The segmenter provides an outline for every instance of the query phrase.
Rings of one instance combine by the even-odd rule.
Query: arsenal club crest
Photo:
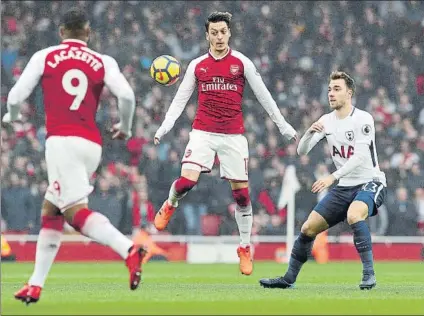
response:
[[[231,65],[230,68],[230,72],[231,74],[236,75],[239,71],[239,66],[237,65]]]
[[[352,131],[347,131],[345,134],[348,141],[353,141],[354,139],[354,132]]]

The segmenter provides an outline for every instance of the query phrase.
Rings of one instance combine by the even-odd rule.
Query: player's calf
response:
[[[191,179],[186,177],[182,175],[181,177],[174,181],[171,186],[168,199],[164,202],[162,206],[155,216],[154,223],[155,227],[160,231],[164,230],[168,224],[175,210],[178,205],[178,201],[184,197],[197,183],[197,180],[199,172],[190,170],[183,170],[183,174],[191,177]]]
[[[65,217],[70,225],[76,230],[88,237],[102,244],[109,246],[119,254],[123,259],[127,258],[129,249],[133,246],[133,242],[118,230],[110,223],[109,219],[102,214],[92,211],[85,207],[80,208],[78,207],[64,211]]]
[[[294,284],[301,269],[303,265],[308,259],[310,257],[313,245],[316,235],[326,230],[329,226],[326,220],[317,211],[312,211],[307,220],[301,227],[301,232],[295,242],[292,250],[288,269],[284,277],[285,282],[290,285]]]
[[[29,280],[28,284],[43,287],[51,267],[54,261],[60,247],[63,228],[65,220],[61,214],[52,216],[43,215],[41,219],[41,229],[38,236],[36,251],[35,265],[33,273]]]
[[[174,181],[172,185],[171,186],[169,194],[168,201],[173,207],[177,207],[178,205],[178,201],[184,197],[197,183],[197,179],[196,181],[186,177],[182,176],[181,177]]]
[[[237,250],[237,253],[240,260],[239,267],[242,274],[246,275],[250,275],[253,270],[253,261],[251,256],[250,245],[251,234],[253,222],[252,206],[250,200],[248,185],[247,183],[237,184],[242,187],[238,189],[236,184],[232,184],[233,188],[232,193],[234,199],[236,203],[235,216],[236,222],[239,230],[240,238],[240,245]]]
[[[368,215],[368,205],[361,201],[354,201],[351,205],[348,210],[347,217],[348,222],[353,231],[353,236],[355,247],[361,259],[363,266],[363,271],[364,275],[374,275],[373,257],[372,248],[372,241],[371,236],[368,225],[365,221]]]
[[[141,266],[144,255],[144,249],[136,245],[128,238],[124,235],[111,224],[107,217],[97,212],[94,212],[85,207],[87,205],[80,205],[65,211],[65,216],[73,227],[84,235],[102,244],[110,247],[124,259],[130,274],[130,289],[133,290],[137,288],[140,282],[141,276]]]
[[[251,233],[253,222],[252,206],[250,200],[249,190],[246,186],[246,188],[235,189],[231,191],[236,204],[235,217],[238,227],[240,235],[240,245],[243,247],[250,245],[250,241]]]

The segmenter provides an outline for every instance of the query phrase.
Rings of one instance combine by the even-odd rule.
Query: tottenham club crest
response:
[[[231,74],[236,75],[239,71],[239,66],[237,65],[232,65],[231,64],[230,69]]]
[[[362,131],[364,135],[369,135],[371,131],[371,126],[369,124],[365,124],[362,128]]]
[[[352,131],[347,131],[345,134],[348,141],[353,141],[354,139],[354,132]]]

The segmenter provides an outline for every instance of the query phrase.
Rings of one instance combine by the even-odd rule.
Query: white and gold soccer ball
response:
[[[169,86],[175,84],[178,80],[180,76],[181,72],[181,65],[178,60],[173,57],[169,55],[162,55],[154,59],[150,67],[150,74],[153,79],[158,83],[162,85]]]

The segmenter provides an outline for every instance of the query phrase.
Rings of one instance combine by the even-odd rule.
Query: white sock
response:
[[[251,234],[253,222],[252,206],[251,206],[250,202],[249,205],[245,207],[240,207],[238,204],[236,207],[235,214],[235,218],[238,226],[240,237],[240,245],[243,247],[250,245]]]
[[[129,253],[128,252],[129,249],[134,243],[111,224],[107,217],[97,212],[93,212],[92,214],[88,216],[84,225],[81,230],[82,234],[102,244],[110,247],[116,252],[124,259],[126,259]]]
[[[178,180],[175,180],[172,184],[169,193],[168,201],[172,206],[177,207],[178,207],[178,201],[188,194],[188,192],[181,194],[177,193],[175,190],[175,182]]]
[[[29,280],[29,285],[33,285],[43,287],[51,267],[54,261],[60,246],[61,242],[62,231],[52,229],[42,228],[39,233],[36,248],[36,253],[34,270],[32,275]]]

